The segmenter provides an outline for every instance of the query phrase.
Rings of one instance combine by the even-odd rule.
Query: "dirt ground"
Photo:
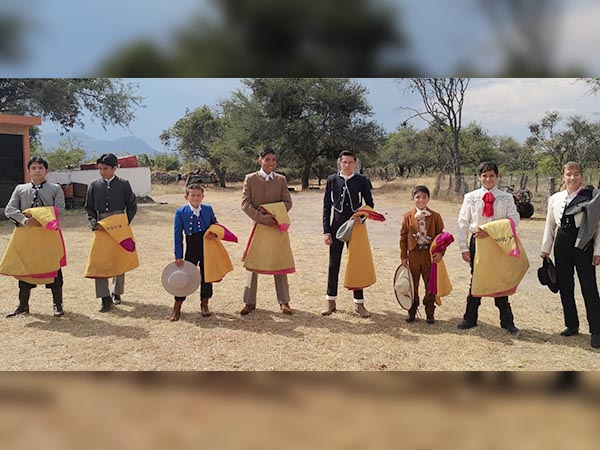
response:
[[[91,236],[83,210],[67,212],[62,221],[69,262],[64,271],[65,317],[53,318],[50,291],[40,287],[32,291],[31,314],[10,319],[1,318],[0,339],[4,342],[0,370],[567,370],[600,370],[600,351],[590,348],[584,305],[577,288],[577,297],[583,334],[568,338],[559,336],[563,323],[560,299],[537,281],[538,254],[545,220],[541,213],[520,223],[519,231],[532,265],[515,295],[511,299],[516,325],[523,331],[515,338],[499,328],[498,312],[491,299],[483,299],[478,327],[464,332],[455,326],[462,319],[469,280],[469,266],[462,261],[456,242],[449,249],[445,258],[454,290],[436,311],[436,323],[428,326],[422,318],[408,325],[404,320],[405,313],[396,302],[391,281],[399,260],[399,235],[401,216],[411,206],[407,189],[398,184],[374,185],[375,210],[386,215],[386,223],[369,223],[369,232],[378,278],[377,283],[365,291],[367,308],[374,313],[369,320],[354,315],[351,292],[340,289],[337,312],[328,318],[320,316],[326,287],[328,253],[322,239],[321,211],[323,191],[294,192],[290,232],[297,272],[289,277],[293,317],[280,314],[271,277],[260,276],[258,309],[248,316],[241,317],[243,283],[247,275],[240,260],[252,223],[240,209],[241,187],[237,185],[226,189],[209,188],[205,201],[212,204],[219,221],[239,236],[239,244],[225,243],[236,268],[215,286],[211,306],[213,317],[202,318],[199,313],[199,293],[187,298],[180,323],[168,322],[173,299],[163,288],[159,277],[165,265],[172,261],[172,224],[174,211],[186,201],[172,188],[157,187],[152,195],[157,204],[141,204],[133,224],[141,265],[127,275],[123,304],[108,314],[98,313],[93,281],[83,277]],[[4,315],[17,305],[17,282],[10,277],[0,277],[0,310]],[[431,201],[430,206],[441,213],[448,231],[455,233],[460,202]],[[13,226],[4,220],[0,224],[0,253],[6,248]]]

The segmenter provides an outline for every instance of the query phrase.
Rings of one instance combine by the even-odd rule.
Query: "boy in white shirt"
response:
[[[520,218],[512,195],[501,190],[496,185],[498,178],[498,168],[496,164],[490,161],[481,163],[478,167],[479,178],[482,188],[466,193],[458,218],[458,242],[463,260],[471,265],[471,275],[473,271],[473,264],[476,248],[476,240],[485,237],[486,233],[480,230],[479,226],[495,220],[511,218],[517,227]],[[514,324],[514,319],[509,301],[508,296],[494,298],[496,307],[499,308],[501,327],[512,334],[516,334],[520,331]],[[457,325],[458,329],[469,329],[477,326],[478,311],[481,301],[481,297],[474,297],[469,289],[465,314],[462,322]]]

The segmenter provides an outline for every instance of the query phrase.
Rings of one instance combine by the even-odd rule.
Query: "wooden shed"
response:
[[[26,183],[29,179],[26,165],[30,155],[29,138],[29,126],[41,125],[41,118],[37,117],[23,116],[0,114],[0,209],[4,208],[8,202],[11,194],[17,184]]]

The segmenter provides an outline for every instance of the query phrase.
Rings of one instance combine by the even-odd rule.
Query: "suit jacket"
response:
[[[274,176],[272,180],[267,181],[257,172],[246,175],[243,186],[241,208],[254,222],[266,225],[269,221],[270,216],[261,211],[259,207],[264,204],[279,202],[284,202],[287,211],[291,210],[292,205],[292,201],[285,176],[273,172]]]
[[[417,244],[417,240],[413,235],[419,231],[419,222],[415,217],[417,210],[414,208],[403,215],[402,225],[400,235],[400,243],[401,259],[408,259],[408,253],[416,248]],[[434,238],[443,231],[444,225],[442,218],[440,214],[428,208],[427,209],[432,215],[425,217],[426,228],[428,237]]]
[[[550,253],[554,243],[556,235],[556,230],[560,225],[563,214],[571,215],[575,215],[575,222],[579,229],[576,246],[581,249],[585,248],[590,242],[593,242],[594,248],[594,255],[600,255],[600,224],[598,220],[600,212],[600,206],[599,202],[600,196],[598,191],[594,191],[587,189],[583,189],[578,194],[565,208],[565,201],[568,195],[566,190],[555,193],[548,199],[548,209],[542,245],[542,252]]]
[[[26,218],[21,212],[32,207],[35,192],[32,183],[18,184],[13,192],[9,201],[5,208],[5,216],[17,225],[25,224]],[[60,185],[52,183],[45,182],[39,190],[39,194],[40,206],[57,206],[60,215],[65,211],[65,201],[64,194]]]
[[[199,217],[195,216],[190,206],[186,205],[178,209],[175,214],[174,221],[174,251],[176,259],[183,259],[183,234],[188,235],[207,230],[213,224],[218,223],[211,205],[207,204],[201,204],[200,213]]]
[[[85,204],[85,208],[91,229],[95,229],[97,222],[111,212],[125,212],[127,216],[129,223],[131,223],[137,211],[136,197],[132,190],[129,181],[115,176],[110,183],[110,189],[108,189],[103,178],[100,178],[92,182],[88,187]]]
[[[332,234],[332,222],[331,211],[334,210],[333,221],[339,223],[347,221],[364,203],[374,209],[374,204],[371,192],[371,185],[368,179],[360,174],[356,174],[347,181],[338,173],[328,176],[327,181],[323,204],[323,228],[324,234]]]

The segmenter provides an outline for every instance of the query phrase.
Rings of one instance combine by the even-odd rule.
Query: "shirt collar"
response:
[[[42,188],[43,185],[46,184],[47,180],[42,181],[39,185],[36,185],[32,180],[31,183],[32,187],[36,189],[38,189]]]
[[[258,173],[262,178],[266,180],[266,181],[271,180],[274,178],[274,172],[272,171],[268,174],[261,168]]]
[[[342,174],[344,173],[340,172],[339,171],[338,175],[347,181],[354,177],[355,173],[353,172],[351,175],[347,176]]]
[[[200,214],[200,211],[202,207],[202,204],[200,204],[198,208],[194,208],[188,201],[188,205],[192,211],[194,215],[198,216],[199,218]]]
[[[107,180],[108,179],[104,179],[105,183],[110,184],[116,177],[116,175],[112,175],[114,176],[112,177],[111,178]]]

